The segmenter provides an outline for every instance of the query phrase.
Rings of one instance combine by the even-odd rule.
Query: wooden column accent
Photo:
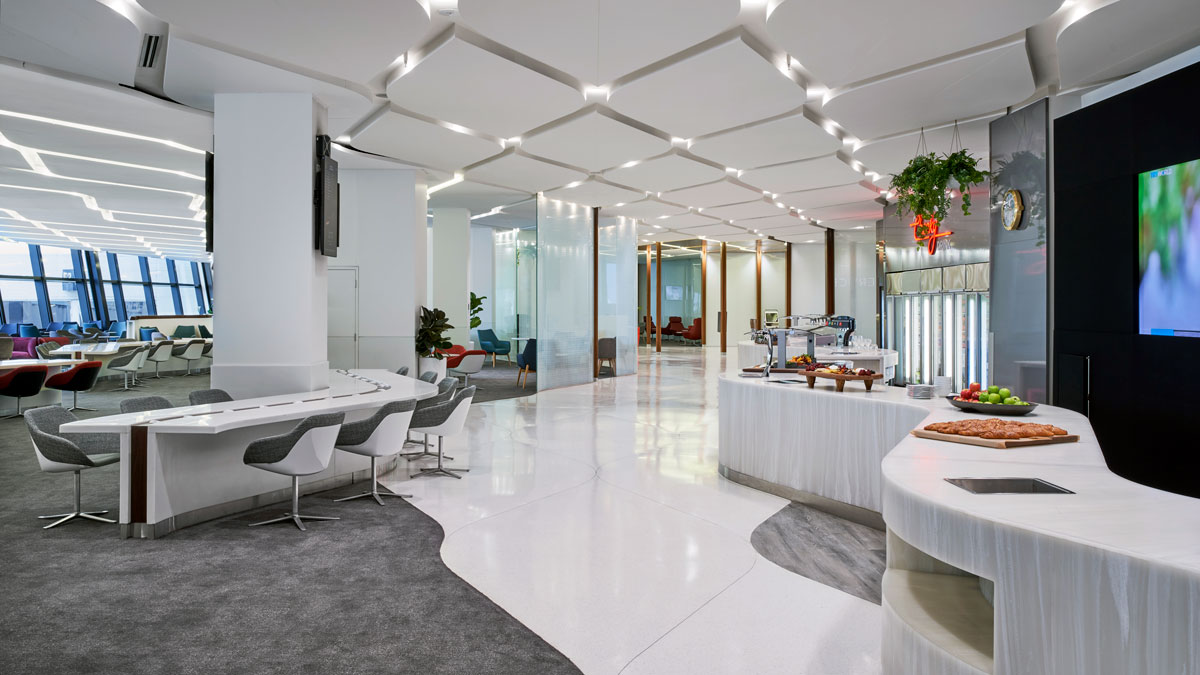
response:
[[[833,316],[834,310],[834,231],[828,228],[825,233],[825,314]]]
[[[646,344],[648,345],[652,342],[651,321],[651,295],[652,291],[651,270],[652,249],[651,245],[647,244],[646,249],[646,281],[645,326]]]
[[[662,300],[661,278],[662,274],[662,253],[661,242],[655,242],[655,249],[656,264],[655,277],[655,320],[657,325],[656,340],[656,352],[661,352],[663,326],[661,306]]]
[[[720,316],[719,320],[720,342],[720,349],[721,353],[725,353],[727,349],[727,337],[726,333],[728,309],[727,308],[727,296],[726,292],[727,282],[727,271],[726,258],[727,246],[726,242],[721,242],[720,253]]]
[[[594,379],[599,377],[598,343],[599,337],[598,308],[599,293],[598,272],[599,268],[598,251],[598,224],[600,209],[594,206],[592,215],[593,219],[593,320],[593,342],[592,346],[593,375]]]
[[[701,247],[702,260],[701,271],[701,344],[706,346],[707,306],[707,240],[702,240]]]
[[[785,279],[785,315],[792,316],[792,260],[793,244],[790,242],[786,244]],[[785,327],[791,327],[791,321],[790,319],[785,322]]]
[[[755,298],[756,302],[755,306],[756,310],[755,318],[756,324],[759,328],[766,328],[763,324],[762,297],[762,240],[757,238],[755,247],[756,259],[756,294]]]
[[[128,466],[130,493],[130,523],[143,523],[147,521],[148,440],[148,427],[144,425],[135,425],[130,427],[130,440],[131,446],[130,461]]]

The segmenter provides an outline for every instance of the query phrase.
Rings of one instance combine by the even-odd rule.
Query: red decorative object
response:
[[[914,229],[914,238],[918,243],[927,242],[927,247],[928,253],[932,255],[936,253],[937,245],[937,240],[942,237],[952,235],[954,231],[949,231],[943,232],[939,231],[939,221],[935,218],[930,218],[927,220],[921,215],[917,215],[915,221],[909,225]]]

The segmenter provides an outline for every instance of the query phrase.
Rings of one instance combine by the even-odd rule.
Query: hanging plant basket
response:
[[[960,190],[962,195],[962,211],[965,216],[970,214],[971,199],[969,191],[972,186],[983,182],[989,174],[977,168],[979,160],[970,155],[964,148],[938,158],[934,153],[920,154],[914,157],[903,171],[894,175],[890,188],[896,195],[899,216],[911,213],[923,220],[945,221],[952,202],[952,188]]]
[[[918,240],[937,228],[937,224],[945,220],[951,207],[954,189],[960,190],[962,197],[962,210],[964,215],[970,215],[971,198],[969,192],[972,186],[983,182],[990,173],[978,169],[979,160],[971,155],[963,148],[957,119],[954,124],[950,153],[939,158],[928,151],[923,128],[919,136],[916,154],[903,171],[894,175],[889,189],[896,194],[899,217],[911,212],[915,217]]]

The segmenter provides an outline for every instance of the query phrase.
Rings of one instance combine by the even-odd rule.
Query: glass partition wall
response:
[[[539,391],[559,387],[592,382],[594,377],[593,345],[594,323],[593,310],[594,238],[592,209],[539,196],[537,204],[537,319],[537,385]]]
[[[598,338],[616,338],[615,375],[635,374],[637,368],[638,312],[637,283],[629,277],[638,270],[637,233],[636,221],[623,217],[601,217],[597,231],[597,304]]]
[[[662,306],[661,319],[663,326],[682,334],[703,317],[702,261],[700,240],[662,243],[662,275],[661,284]],[[646,258],[644,246],[638,250],[636,287],[638,311],[637,324],[644,329],[647,297]],[[652,255],[649,285],[649,311],[653,321],[658,322],[658,299],[656,289],[658,278],[657,262]],[[699,340],[692,340],[668,332],[663,335],[665,340],[687,344],[699,344]]]
[[[523,349],[525,338],[535,338],[537,334],[537,283],[538,237],[536,228],[533,223],[526,227],[499,231],[494,234],[494,298],[493,302],[494,330],[500,340],[517,341],[516,350]]]

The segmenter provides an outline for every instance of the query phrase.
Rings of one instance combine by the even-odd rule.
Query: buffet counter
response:
[[[317,391],[100,417],[63,424],[61,432],[119,434],[121,459],[119,522],[122,537],[153,538],[192,524],[286,499],[291,495],[290,478],[246,466],[242,460],[244,450],[252,440],[289,431],[299,420],[315,414],[345,412],[347,421],[363,419],[389,401],[429,398],[437,393],[437,386],[382,370],[330,371],[330,388]],[[364,478],[370,466],[369,458],[335,452],[326,471],[300,479],[309,492],[330,488]]]
[[[855,368],[865,368],[884,374],[884,384],[893,379],[899,355],[896,350],[879,348],[861,349],[850,347],[835,347],[817,346],[814,355],[817,361],[827,363],[834,361],[850,361]],[[765,361],[767,354],[766,344],[758,344],[748,339],[738,342],[738,356],[737,365],[738,369],[760,365]],[[788,353],[789,357],[803,353],[806,349],[806,341],[792,337],[788,342]]]
[[[888,532],[888,563],[883,582],[883,661],[885,673],[1078,673],[1200,673],[1200,500],[1163,492],[1122,479],[1109,471],[1086,418],[1068,410],[1043,405],[1022,421],[1053,424],[1081,437],[1077,443],[998,449],[913,437],[907,432],[932,422],[983,418],[950,407],[944,400],[909,400],[900,388],[882,387],[868,393],[847,382],[846,392],[835,393],[830,382],[808,387],[724,374],[720,381],[720,464],[722,473],[734,480],[806,501],[832,503],[855,512],[880,511]],[[973,494],[944,480],[967,477],[1039,478],[1074,494]]]

